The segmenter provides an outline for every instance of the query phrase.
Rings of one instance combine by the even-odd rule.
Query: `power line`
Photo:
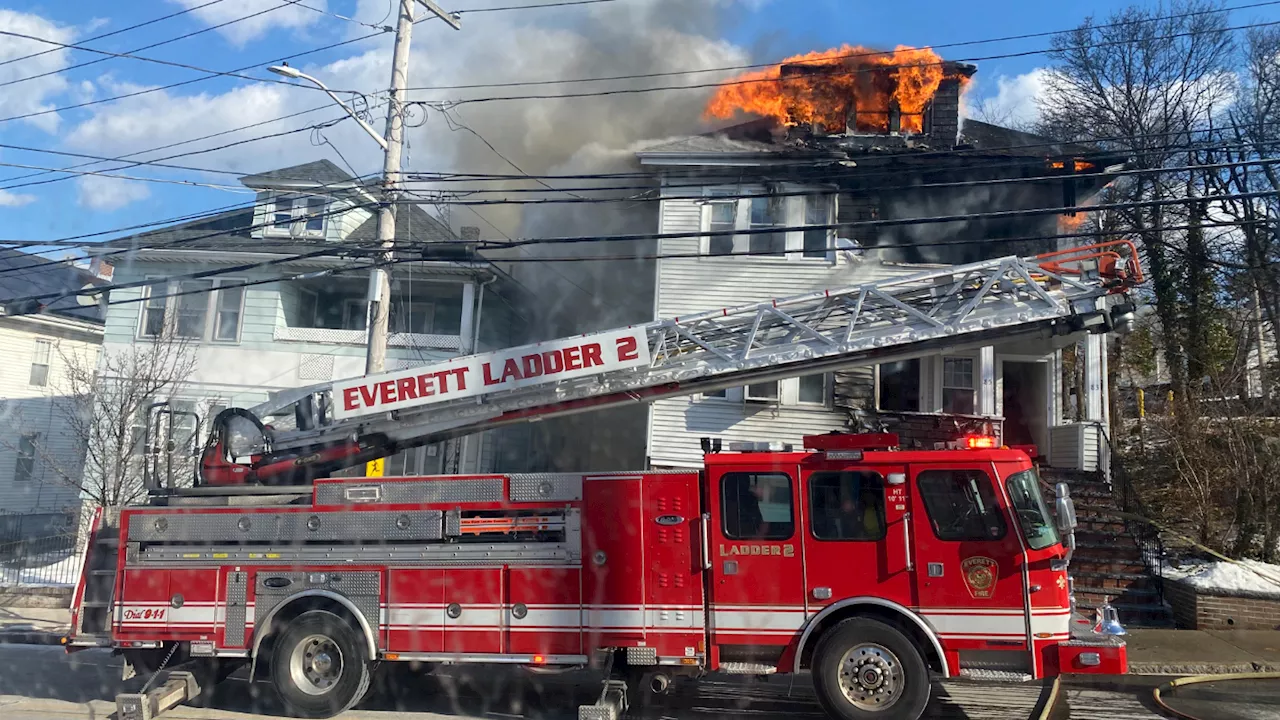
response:
[[[64,171],[53,168],[27,164],[6,162],[0,162],[0,167],[9,167],[23,169],[31,169],[52,172],[67,172],[79,176],[97,176],[134,181],[139,181],[166,184],[173,184],[239,192],[244,192],[248,188],[192,181],[139,176],[121,175],[108,172],[83,170],[71,171]]]
[[[130,26],[84,39],[82,42],[91,42],[127,32],[207,7],[225,1],[223,0],[211,0],[203,4],[187,8],[167,15]],[[56,49],[49,49],[18,57],[0,61],[0,66],[56,52]]]
[[[619,88],[604,90],[554,94],[536,94],[436,100],[420,100],[409,103],[451,107],[471,103],[597,97],[671,91],[716,88],[766,83],[809,82],[816,76],[836,77],[881,72],[891,66],[866,66],[845,70],[828,70],[821,66],[813,65],[817,70],[802,76],[769,78],[756,78],[684,85],[674,85],[640,88]],[[1032,56],[1053,52],[1052,47],[1033,50],[930,62],[910,63],[901,67],[925,67]],[[1280,25],[1280,20],[1266,23],[1256,23],[1206,31],[1190,31],[1151,38],[1156,41],[1214,33],[1224,33]],[[1126,39],[1080,46],[1092,49],[1103,48],[1126,44]]]
[[[618,0],[565,0],[563,1],[535,4],[517,5],[494,7],[478,8],[453,11],[458,14],[473,14],[495,12],[562,7],[589,5],[613,2]]]
[[[296,4],[298,0],[281,0],[284,4],[272,6],[263,10],[216,25],[204,28],[125,52],[113,52],[95,49],[80,44],[66,43],[50,39],[17,32],[0,30],[0,34],[53,45],[61,48],[78,50],[108,56],[100,59],[76,64],[34,75],[15,79],[0,83],[0,88],[96,64],[111,58],[126,58],[168,66],[194,70],[220,76],[225,76],[262,82],[271,82],[290,85],[287,81],[261,78],[239,74],[239,71],[219,71],[188,64],[151,58],[134,54],[143,51],[175,42],[240,22]]]
[[[421,86],[406,88],[411,91],[478,89],[598,82],[666,77],[770,68],[784,63],[784,59],[774,62],[756,63],[710,68],[596,77],[451,85]],[[1100,29],[1241,10],[1280,5],[1280,0],[1176,14],[1145,19],[1138,19],[1090,26],[1091,29]],[[1072,29],[1064,29],[941,44],[924,44],[921,48],[934,50],[1047,37],[1062,34]],[[824,61],[887,56],[892,56],[896,51],[868,51],[856,53],[845,53],[823,58]]]

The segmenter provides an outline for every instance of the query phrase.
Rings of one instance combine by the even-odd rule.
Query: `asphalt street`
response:
[[[600,686],[583,675],[533,676],[516,669],[443,668],[431,673],[398,664],[388,664],[375,675],[375,687],[358,708],[343,716],[344,720],[419,720],[487,718],[502,720],[575,720],[577,705],[592,702]],[[68,656],[59,647],[0,644],[0,718],[7,720],[107,720],[114,711],[114,697],[118,692],[137,691],[140,680],[121,681],[122,662],[105,651],[87,651]],[[816,720],[825,716],[814,702],[808,676],[775,677],[764,680],[714,676],[697,682],[679,684],[643,712],[644,720]],[[1048,689],[1044,684],[1005,685],[960,681],[935,684],[928,720],[1017,720],[1038,717],[1038,708]],[[268,684],[248,682],[242,670],[201,698],[201,707],[180,707],[163,716],[176,720],[256,720],[279,717],[283,714]],[[1063,698],[1071,713],[1060,712],[1057,717],[1084,720],[1156,720],[1162,717],[1153,707],[1147,682],[1128,686],[1104,688],[1063,687]],[[1280,718],[1277,707],[1267,703],[1261,714],[1241,713],[1241,720]]]

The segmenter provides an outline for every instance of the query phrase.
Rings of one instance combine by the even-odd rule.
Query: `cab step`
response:
[[[1020,683],[1032,681],[1034,677],[1029,674],[1021,672],[980,668],[961,668],[958,675],[964,679],[976,681],[1004,683]]]
[[[724,662],[719,665],[719,671],[726,674],[749,675],[764,675],[775,674],[777,670],[776,666],[765,663],[737,662]]]

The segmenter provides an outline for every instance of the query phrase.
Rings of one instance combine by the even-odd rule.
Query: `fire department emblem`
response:
[[[987,599],[992,598],[998,575],[998,565],[996,561],[986,557],[976,556],[965,559],[961,564],[962,574],[967,588],[973,598],[978,599]]]

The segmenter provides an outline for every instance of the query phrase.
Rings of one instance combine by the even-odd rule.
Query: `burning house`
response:
[[[1125,158],[981,122],[960,119],[960,98],[976,67],[943,60],[929,49],[903,48],[887,53],[847,47],[803,55],[722,85],[706,105],[708,119],[738,121],[712,133],[673,138],[645,147],[636,154],[639,167],[651,172],[662,194],[652,226],[634,229],[671,235],[650,248],[659,258],[648,265],[627,264],[627,273],[646,275],[653,287],[652,319],[914,273],[932,266],[1058,249],[1061,230],[1080,222],[1065,209],[1083,204],[1111,180],[1106,173],[1123,168]],[[952,438],[967,429],[986,429],[1015,444],[1033,444],[1057,466],[1088,469],[1098,463],[1096,422],[1105,419],[1105,358],[1096,336],[1085,349],[1083,413],[1064,401],[1062,354],[1055,346],[985,347],[981,351],[933,354],[898,363],[736,388],[705,396],[665,400],[605,417],[587,415],[545,432],[540,453],[548,469],[598,469],[647,463],[653,467],[694,467],[700,462],[699,436],[716,436],[726,441],[766,438],[798,443],[805,434],[861,427],[887,427],[920,446]],[[608,305],[640,305],[631,294]]]

